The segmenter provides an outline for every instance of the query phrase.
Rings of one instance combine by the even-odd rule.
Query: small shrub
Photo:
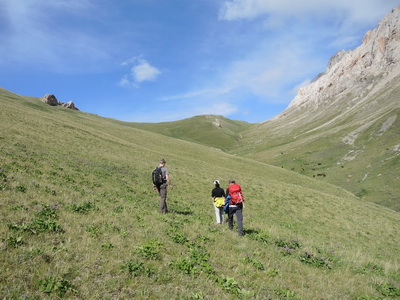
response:
[[[279,299],[298,299],[298,297],[295,292],[283,287],[284,288],[279,288],[274,291],[277,296],[279,296]]]
[[[69,205],[69,209],[74,212],[82,214],[86,214],[90,211],[95,209],[95,204],[89,201],[88,201],[81,204],[73,204]]]
[[[132,277],[135,277],[141,275],[145,270],[144,264],[141,262],[132,261],[128,261],[122,265],[122,269],[123,269],[129,273]]]
[[[384,275],[384,269],[376,264],[368,263],[365,267],[361,269],[361,273],[363,274],[367,274],[372,273],[378,275]]]
[[[42,218],[34,218],[29,228],[31,232],[35,234],[39,232],[63,232],[63,231],[60,225],[54,220]]]
[[[6,241],[8,246],[12,248],[17,248],[23,244],[23,241],[21,236],[11,236],[6,239]]]
[[[218,279],[218,283],[223,289],[224,290],[232,294],[239,295],[241,290],[240,286],[239,285],[235,280],[235,279],[231,277],[227,277],[224,275]]]
[[[110,250],[114,248],[114,245],[111,243],[103,243],[101,246],[102,249],[105,250]]]
[[[172,240],[173,241],[176,243],[184,245],[185,244],[188,242],[188,238],[183,235],[183,234],[176,232],[171,232],[168,234]]]
[[[248,256],[244,259],[244,261],[245,263],[253,265],[255,268],[262,271],[266,269],[265,268],[263,264],[259,261]]]
[[[146,258],[149,259],[156,260],[161,258],[161,256],[160,252],[163,247],[162,243],[154,239],[147,242],[147,243],[138,248],[138,252]]]
[[[55,221],[58,217],[56,211],[57,205],[50,207],[49,205],[45,205],[40,211],[36,213],[30,224],[24,224],[26,223],[18,224],[8,224],[8,228],[11,230],[27,232],[31,234],[36,234],[42,232],[50,232],[57,233],[63,232],[62,227]]]
[[[57,277],[49,276],[42,280],[39,280],[39,290],[47,294],[56,293],[59,297],[63,297],[69,291],[76,293],[76,288],[66,279],[62,277]]]
[[[185,258],[181,258],[175,261],[173,264],[176,268],[182,271],[186,274],[191,275],[197,275],[200,273],[200,269],[199,268],[193,260],[188,257],[183,257]]]
[[[100,229],[100,227],[98,226],[92,225],[94,226],[86,226],[85,230],[92,236],[95,237],[99,236],[101,232]]]
[[[155,270],[151,268],[146,268],[142,262],[134,261],[129,261],[125,263],[120,267],[124,270],[131,276],[134,277],[145,275],[148,277],[150,277],[156,274]]]
[[[41,210],[34,215],[38,218],[47,219],[57,219],[58,217],[56,210],[58,207],[58,205],[56,204],[52,206],[46,205],[43,206],[42,210]]]
[[[296,250],[302,247],[301,243],[297,240],[293,240],[277,239],[275,242],[276,246],[283,248],[286,248]]]
[[[393,282],[386,282],[388,283],[384,283],[377,286],[377,290],[384,296],[393,297],[400,297],[400,287],[396,286],[395,285]]]
[[[327,256],[314,255],[313,253],[309,252],[303,252],[305,253],[299,255],[299,259],[303,262],[320,268],[325,268],[332,269],[333,267],[333,263],[338,260],[332,256],[327,255]]]
[[[264,244],[269,244],[271,237],[267,234],[258,229],[252,229],[248,230],[245,230],[245,235],[254,240],[255,240]]]
[[[18,185],[16,188],[16,191],[24,193],[26,193],[27,189],[26,187],[22,185]]]
[[[29,232],[30,230],[30,225],[25,223],[20,224],[12,223],[8,223],[7,225],[9,230],[16,231],[20,231]]]
[[[174,262],[174,266],[183,271],[187,274],[192,275],[196,275],[203,272],[209,276],[214,276],[215,272],[209,262],[209,255],[203,247],[192,242],[187,244],[189,249],[188,256],[179,259]]]
[[[11,210],[16,211],[23,210],[27,210],[29,209],[22,205],[16,205],[12,207]]]

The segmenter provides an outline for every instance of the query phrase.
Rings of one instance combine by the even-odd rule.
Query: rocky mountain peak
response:
[[[373,89],[381,87],[400,74],[400,6],[395,8],[385,17],[381,21],[375,29],[367,32],[364,37],[362,44],[354,50],[348,51],[340,51],[330,59],[326,71],[318,76],[311,84],[300,89],[296,97],[293,99],[288,108],[299,108],[311,106],[318,106],[334,99],[339,99],[348,92],[352,92],[356,95],[371,92]]]

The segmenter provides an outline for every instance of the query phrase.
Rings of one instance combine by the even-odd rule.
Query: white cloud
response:
[[[131,69],[132,75],[135,81],[135,82],[140,83],[144,81],[152,81],[156,79],[161,72],[156,68],[150,65],[147,61],[143,60],[140,60],[138,64]]]
[[[328,14],[340,14],[348,19],[350,23],[357,22],[369,22],[375,19],[383,13],[389,12],[389,9],[399,5],[398,0],[355,0],[351,1],[345,0],[328,1],[314,0],[302,0],[304,1],[292,0],[269,1],[263,0],[226,0],[223,5],[220,11],[220,19],[229,21],[243,19],[251,19],[263,16],[267,16],[271,15],[283,17],[308,17],[304,14],[312,15],[317,18],[319,14],[327,15]]]
[[[152,81],[156,80],[159,75],[162,74],[160,70],[153,66],[140,56],[138,57],[133,57],[121,63],[121,66],[126,66],[134,64],[131,68],[129,74],[125,74],[120,80],[119,85],[124,87],[133,86],[137,86],[141,83],[147,81]]]

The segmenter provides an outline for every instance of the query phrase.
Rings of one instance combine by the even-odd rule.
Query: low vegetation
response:
[[[20,96],[0,90],[0,225],[0,294],[3,299],[172,299],[393,299],[400,298],[400,244],[400,213],[361,200],[347,191],[314,178],[238,156],[230,155],[213,148],[133,128],[128,124],[60,107],[50,107],[35,98]],[[241,238],[235,231],[229,231],[226,224],[216,225],[210,197],[213,180],[218,179],[225,183],[232,178],[242,185],[246,199],[244,214],[245,235]],[[169,214],[158,213],[159,197],[152,189],[150,174],[160,158],[166,158],[174,187],[168,191]]]

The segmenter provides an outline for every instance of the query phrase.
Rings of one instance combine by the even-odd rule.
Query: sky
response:
[[[325,70],[330,58],[341,50],[352,50],[360,45],[366,32],[375,28],[381,19],[400,4],[400,0],[178,0],[0,0],[0,87],[21,95],[39,97],[53,93],[61,103],[71,101],[82,111],[129,122],[161,122],[181,120],[197,115],[209,114],[222,115],[231,119],[256,123],[268,120],[285,110],[299,89]]]

